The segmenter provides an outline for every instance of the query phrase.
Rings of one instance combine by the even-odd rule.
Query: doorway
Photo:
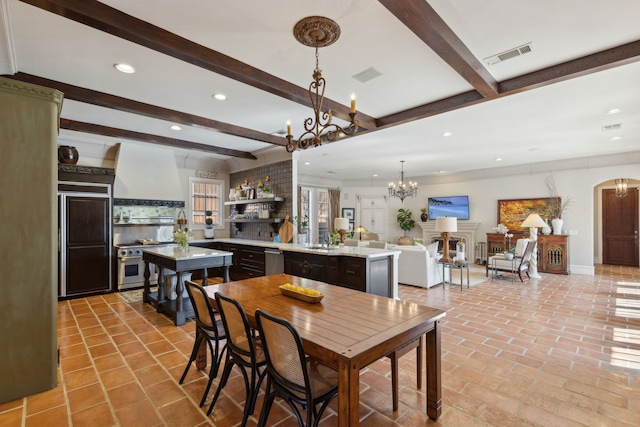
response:
[[[638,218],[638,188],[630,188],[625,197],[617,197],[615,189],[602,189],[602,220],[603,264],[607,264],[639,267]]]

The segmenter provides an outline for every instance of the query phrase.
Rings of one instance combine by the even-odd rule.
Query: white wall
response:
[[[569,265],[572,273],[592,275],[594,263],[598,254],[598,223],[595,212],[599,212],[598,200],[594,198],[594,188],[607,181],[623,177],[640,181],[640,168],[638,163],[632,164],[578,169],[552,172],[561,198],[572,197],[574,202],[563,216],[565,230],[575,230],[577,234],[570,237]],[[418,197],[405,199],[403,208],[409,208],[413,213],[414,218],[419,222],[420,208],[426,206],[428,197],[443,196],[469,195],[470,205],[470,222],[481,222],[476,235],[477,241],[486,241],[485,233],[494,231],[491,229],[497,225],[497,200],[550,197],[544,179],[550,173],[528,173],[524,175],[516,175],[439,184],[421,184],[419,179]],[[356,207],[356,195],[388,194],[385,184],[364,186],[342,186],[341,207]],[[388,199],[387,240],[393,242],[404,234],[397,224],[396,217],[397,210],[403,206],[398,198]],[[407,235],[416,238],[421,237],[421,227],[417,227]],[[360,220],[356,211],[356,224]]]

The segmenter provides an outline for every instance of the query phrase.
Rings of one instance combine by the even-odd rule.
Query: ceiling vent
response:
[[[365,83],[369,81],[382,75],[382,73],[372,67],[369,68],[357,74],[352,76],[355,79],[361,82],[361,83]]]
[[[604,132],[609,131],[614,131],[619,130],[622,128],[622,124],[620,123],[615,124],[602,126],[602,129]]]
[[[532,51],[531,46],[531,42],[525,44],[503,52],[483,59],[484,62],[488,65],[493,65],[498,63],[503,62],[509,59],[523,55]]]

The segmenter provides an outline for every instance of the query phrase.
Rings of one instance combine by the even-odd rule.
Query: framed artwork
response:
[[[347,232],[351,232],[354,231],[354,222],[352,221],[349,222],[349,227],[347,231]]]
[[[550,214],[556,210],[560,203],[560,197],[550,197],[546,198],[520,199],[498,200],[498,223],[504,224],[511,231],[526,231],[519,226],[527,217],[530,213],[538,213],[543,220],[552,219]]]
[[[350,219],[348,220],[353,221],[355,217],[355,208],[342,208],[342,217],[345,218]]]

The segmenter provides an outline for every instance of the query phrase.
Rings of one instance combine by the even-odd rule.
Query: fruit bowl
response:
[[[285,285],[281,285],[279,288],[282,294],[286,296],[291,297],[303,301],[311,303],[319,303],[323,298],[325,296],[321,293],[318,295],[309,295],[299,291],[295,289],[290,288]],[[299,289],[307,289],[305,288],[298,288]]]

